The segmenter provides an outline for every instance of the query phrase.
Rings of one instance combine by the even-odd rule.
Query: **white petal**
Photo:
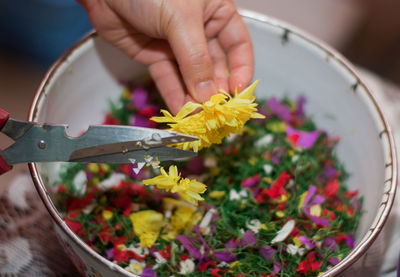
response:
[[[230,195],[229,193],[230,200],[236,200],[240,199],[240,195],[236,192],[237,191],[233,189],[231,190],[230,191]]]
[[[204,166],[208,168],[216,167],[217,166],[217,162],[215,158],[207,157],[204,161]]]
[[[167,261],[164,257],[163,258],[159,252],[155,252],[152,254],[156,257],[156,261],[158,264],[162,264],[167,262]]]
[[[250,230],[254,232],[256,235],[259,231],[259,228],[261,224],[261,223],[258,219],[254,219],[248,222],[246,222],[246,227]]]
[[[265,164],[263,167],[264,171],[266,174],[270,174],[271,173],[273,169],[272,165],[268,164]]]
[[[180,271],[179,273],[184,275],[189,274],[193,272],[195,268],[195,266],[194,262],[190,259],[186,259],[185,261],[181,261],[180,264]]]
[[[102,189],[105,190],[109,189],[115,186],[118,186],[123,179],[124,181],[126,177],[124,174],[120,173],[112,173],[108,178],[100,182],[97,186]]]
[[[201,230],[202,230],[209,226],[210,223],[213,215],[216,213],[216,209],[212,208],[207,211],[207,212],[203,217],[201,222],[199,226]]]
[[[294,255],[299,251],[299,247],[295,245],[291,244],[289,244],[288,246],[287,244],[287,248],[286,250],[289,254]]]
[[[285,240],[290,234],[293,230],[295,226],[295,221],[293,220],[289,220],[282,228],[277,234],[276,237],[270,242],[273,243],[280,242]]]
[[[243,197],[247,197],[248,195],[247,191],[245,190],[241,190],[239,193],[239,195]]]
[[[141,162],[137,163],[138,168],[137,166],[137,168],[133,168],[133,171],[136,173],[134,174],[138,174],[143,167],[144,167],[145,163],[146,162]]]
[[[86,174],[84,170],[80,170],[75,176],[73,180],[73,184],[75,191],[79,194],[77,195],[81,195],[85,194],[86,190],[86,186],[87,178]]]
[[[273,141],[273,135],[271,134],[267,134],[256,141],[255,144],[256,147],[261,147],[265,146],[269,144]]]

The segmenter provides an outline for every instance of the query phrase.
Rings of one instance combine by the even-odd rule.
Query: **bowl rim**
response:
[[[282,39],[287,39],[289,35],[293,35],[318,48],[323,51],[332,59],[338,62],[340,66],[356,79],[356,85],[363,87],[363,91],[372,103],[375,110],[373,116],[378,115],[380,123],[385,127],[379,136],[386,135],[389,147],[388,151],[389,159],[385,165],[385,169],[389,168],[391,177],[383,182],[383,186],[390,187],[383,193],[383,197],[380,205],[382,207],[375,216],[375,225],[361,238],[361,242],[341,261],[336,265],[324,273],[322,276],[334,276],[342,272],[358,260],[369,248],[378,236],[382,229],[388,217],[394,201],[396,191],[398,171],[397,164],[396,149],[392,132],[382,111],[375,98],[354,67],[349,61],[334,49],[319,39],[298,28],[275,18],[253,11],[239,8],[239,12],[242,17],[278,28],[283,29]],[[37,163],[29,163],[28,165],[35,187],[52,218],[61,229],[83,250],[93,258],[99,262],[103,263],[110,268],[126,276],[137,276],[116,265],[99,254],[92,249],[86,244],[67,226],[65,222],[60,216],[52,202],[39,174]],[[37,90],[28,115],[28,120],[33,121],[37,120],[40,102],[45,98],[45,93],[49,84],[52,82],[56,73],[68,58],[73,54],[98,36],[95,31],[91,31],[74,44],[55,61],[45,75]]]

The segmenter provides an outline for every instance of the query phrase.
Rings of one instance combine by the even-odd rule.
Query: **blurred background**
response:
[[[65,50],[91,29],[90,23],[84,10],[73,0],[21,0],[17,1],[5,0],[0,0],[0,106],[10,112],[15,119],[25,119],[36,89],[48,68],[56,59]],[[235,0],[237,6],[267,14],[286,21],[298,27],[303,29],[337,49],[357,65],[372,71],[382,78],[390,80],[400,85],[400,18],[398,14],[400,7],[400,1],[396,0],[280,0]],[[7,186],[8,181],[26,166],[19,166],[14,170],[0,177],[0,194]],[[0,149],[12,142],[0,134]]]

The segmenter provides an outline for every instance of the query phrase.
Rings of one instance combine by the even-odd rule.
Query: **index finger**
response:
[[[250,36],[246,26],[238,12],[235,12],[223,29],[219,33],[218,37],[220,44],[225,52],[227,53],[228,65],[230,72],[229,84],[231,92],[237,88],[239,92],[244,89],[249,83],[253,77],[254,71],[254,56],[252,44]]]

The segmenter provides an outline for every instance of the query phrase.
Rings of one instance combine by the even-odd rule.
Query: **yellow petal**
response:
[[[138,236],[142,247],[150,247],[154,244],[158,237],[162,226],[163,216],[162,214],[152,210],[144,210],[131,214],[130,217],[135,234]]]

